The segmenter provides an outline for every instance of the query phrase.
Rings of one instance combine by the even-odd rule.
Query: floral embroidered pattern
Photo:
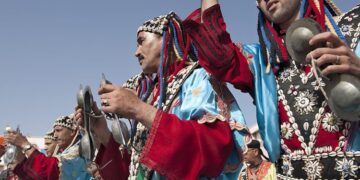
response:
[[[313,112],[314,110],[314,108],[313,108],[317,103],[317,98],[313,93],[308,90],[304,92],[300,92],[300,94],[296,97],[295,98],[296,102],[294,106],[298,112],[302,115],[304,114],[308,114],[309,112]]]
[[[354,25],[342,25],[341,28],[342,33],[345,35],[351,36],[351,33],[355,30],[352,26]]]
[[[307,74],[304,72],[300,74],[300,77],[303,84],[307,84],[307,83],[310,77],[311,78],[313,76],[313,72],[312,71]]]
[[[332,113],[326,113],[323,119],[323,127],[326,131],[331,132],[338,132],[339,130],[339,126],[340,126],[344,123],[341,120]]]
[[[353,160],[349,160],[345,158],[344,158],[341,160],[336,159],[336,167],[335,169],[341,173],[343,177],[341,178],[347,178],[348,176],[357,177],[356,172],[358,170],[358,166],[354,164],[354,162]]]
[[[321,175],[323,168],[324,168],[322,164],[317,161],[308,161],[306,162],[305,163],[305,167],[303,167],[304,171],[307,173],[308,179],[316,179],[317,177],[321,177]]]
[[[295,75],[295,70],[291,69],[287,69],[285,70],[281,73],[280,78],[282,81],[283,84],[285,82],[288,81],[292,82],[292,76],[293,78],[296,74]]]
[[[311,83],[312,87],[313,85],[315,90],[319,90],[320,88],[325,86],[325,84],[320,76],[319,79],[316,80]]]
[[[351,13],[351,14],[344,18],[345,19],[349,21],[349,22],[358,17],[360,15],[354,14],[356,13]]]
[[[298,88],[301,86],[297,85],[290,85],[289,89],[287,93],[288,94],[290,94],[296,96],[298,95]]]
[[[292,176],[292,171],[293,173],[294,168],[293,168],[290,160],[285,160],[284,159],[283,164],[281,167],[284,173],[285,174],[289,176]]]
[[[290,123],[283,123],[281,126],[281,133],[282,137],[286,139],[290,139],[292,137],[294,129],[292,128]]]

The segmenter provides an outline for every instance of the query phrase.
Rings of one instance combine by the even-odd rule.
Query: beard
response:
[[[299,13],[300,5],[300,1],[295,1],[291,0],[293,2],[280,2],[276,5],[279,6],[272,12],[262,9],[262,10],[267,18],[272,22],[279,25],[286,23],[297,18],[300,12]]]

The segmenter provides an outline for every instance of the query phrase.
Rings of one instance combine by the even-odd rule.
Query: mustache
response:
[[[137,56],[139,63],[143,58],[144,60],[144,56],[142,55],[138,55],[140,56]]]

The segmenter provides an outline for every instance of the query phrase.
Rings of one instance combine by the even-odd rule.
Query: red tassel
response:
[[[278,35],[278,34],[272,26],[270,22],[266,19],[266,24],[268,28],[273,35],[274,39],[279,46],[280,52],[284,61],[287,62],[289,60],[289,56],[288,55],[284,44],[282,40]]]
[[[318,9],[314,1],[313,0],[309,0],[309,5],[305,15],[305,17],[309,17],[312,18],[319,23],[323,30],[324,31],[326,30],[325,21],[325,13],[324,4],[323,0],[319,0],[320,10],[320,12]],[[313,15],[316,17],[311,17],[311,15]],[[313,13],[315,14],[312,14]]]

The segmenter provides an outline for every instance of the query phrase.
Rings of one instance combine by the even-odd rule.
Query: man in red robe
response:
[[[54,136],[54,131],[51,131],[47,133],[46,134],[44,137],[44,149],[46,153],[47,156],[49,157],[53,156],[56,149],[56,144],[57,146],[56,140]]]
[[[14,131],[9,131],[5,136],[7,142],[15,145],[25,154],[26,158],[15,166],[14,173],[22,179],[28,180],[33,179],[45,179],[52,180],[61,178],[68,179],[66,178],[77,179],[90,179],[89,175],[86,171],[85,160],[79,157],[78,148],[79,137],[77,127],[72,118],[68,116],[61,116],[55,121],[54,128],[54,134],[59,150],[56,156],[52,157],[48,157],[32,146],[25,136],[18,132]]]
[[[129,173],[129,179],[157,179],[162,178],[177,179],[220,178],[218,179],[234,178],[238,176],[241,166],[240,160],[244,144],[244,136],[248,134],[241,112],[233,97],[224,84],[211,78],[197,63],[198,58],[194,47],[188,35],[183,28],[182,23],[174,12],[145,22],[139,29],[137,35],[137,41],[138,45],[135,54],[139,61],[143,73],[131,79],[122,87],[111,85],[105,85],[100,88],[99,93],[101,97],[102,110],[106,113],[114,113],[124,118],[131,119],[132,128],[130,141],[120,145],[112,136],[103,117],[94,121],[94,134],[103,141],[96,160],[100,169],[101,176],[105,179],[126,179]],[[128,158],[126,149],[131,150],[130,173],[123,171]],[[77,109],[76,120],[81,120],[81,109]],[[101,115],[100,111],[94,106],[94,115]],[[123,150],[120,154],[119,147]]]

